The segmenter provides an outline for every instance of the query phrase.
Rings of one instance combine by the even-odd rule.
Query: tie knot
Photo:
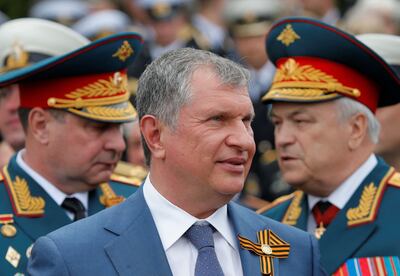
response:
[[[212,226],[209,224],[200,225],[194,224],[189,228],[185,234],[185,235],[198,250],[199,250],[205,247],[214,247],[213,232],[214,232]]]
[[[72,198],[65,198],[61,206],[65,209],[73,213],[74,215],[74,221],[84,218],[86,216],[85,209],[85,208],[81,202],[81,201],[74,197],[70,197]]]
[[[320,201],[313,207],[312,212],[316,221],[317,225],[319,225],[322,223],[325,227],[329,225],[336,215],[340,210],[339,208],[332,204],[328,201]]]
[[[326,212],[332,205],[329,201],[318,201],[314,208],[318,208],[319,210],[322,214]]]

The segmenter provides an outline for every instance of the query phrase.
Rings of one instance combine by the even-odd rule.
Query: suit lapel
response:
[[[265,229],[265,225],[257,225],[259,228],[256,227],[254,223],[248,218],[247,214],[243,214],[236,204],[232,203],[228,203],[228,215],[233,224],[236,236],[240,235],[249,239],[258,244],[257,236],[257,232],[261,230]],[[261,275],[260,266],[260,257],[241,247],[237,239],[238,243],[240,256],[242,264],[243,271],[243,275]],[[279,259],[275,258],[273,259],[274,271],[274,276],[279,276]]]
[[[355,254],[360,246],[368,240],[374,233],[378,225],[373,221],[376,215],[371,212],[378,212],[380,199],[383,194],[387,179],[391,175],[391,171],[383,161],[379,160],[378,164],[368,176],[364,180],[342,210],[337,215],[325,232],[319,242],[321,254],[321,262],[329,274],[333,273],[348,259],[352,258]],[[370,200],[364,200],[363,205],[370,209],[369,213],[366,213],[364,217],[360,217],[360,223],[349,226],[349,222],[348,213],[349,209],[354,209],[359,208],[361,199],[366,190],[371,185],[377,188],[375,194],[367,196]]]
[[[114,216],[106,226],[105,229],[114,233],[118,236],[105,246],[105,250],[119,275],[145,275],[152,276],[158,275],[173,276],[153,219],[149,209],[144,199],[142,187],[135,194],[127,199],[122,205],[120,217],[122,219],[117,221]],[[126,218],[132,218],[127,222]]]

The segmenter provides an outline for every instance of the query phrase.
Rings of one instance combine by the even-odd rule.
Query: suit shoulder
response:
[[[293,192],[293,193],[279,197],[272,202],[257,210],[257,213],[260,214],[264,215],[266,213],[270,210],[276,207],[281,206],[285,206],[289,204],[292,199],[296,196],[297,192]]]
[[[140,186],[140,185],[144,180],[147,175],[147,170],[144,168],[139,166],[135,166],[126,162],[120,161],[117,165],[112,175],[111,174],[111,179],[112,181],[117,182],[124,184],[136,186]]]

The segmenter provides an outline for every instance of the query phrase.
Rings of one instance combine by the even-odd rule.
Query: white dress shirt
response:
[[[143,191],[145,200],[148,205],[156,226],[165,252],[173,275],[176,276],[185,276],[194,275],[195,265],[198,253],[196,249],[187,238],[182,235],[195,223],[201,221],[206,221],[212,225],[216,230],[213,235],[215,244],[216,254],[225,276],[243,276],[242,268],[237,240],[227,214],[227,205],[223,206],[206,219],[200,220],[181,209],[173,204],[165,198],[155,189],[150,180],[148,175],[144,183]]]
[[[374,168],[377,164],[377,160],[376,156],[372,154],[353,174],[349,177],[333,192],[327,197],[323,198],[310,195],[308,195],[308,202],[309,212],[307,226],[307,231],[313,234],[316,228],[316,223],[314,217],[311,212],[313,207],[321,200],[324,201],[328,201],[340,209],[342,209],[350,199],[362,182],[367,176]]]
[[[46,192],[60,207],[66,197],[74,197],[81,201],[81,202],[85,208],[87,215],[88,205],[88,192],[83,192],[77,193],[70,195],[65,194],[57,188],[46,179],[35,171],[23,160],[23,156],[25,152],[25,149],[18,152],[16,160],[17,164],[31,177],[43,188]],[[73,221],[74,214],[64,209],[69,218]]]

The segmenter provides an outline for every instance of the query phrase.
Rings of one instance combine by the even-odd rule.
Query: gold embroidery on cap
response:
[[[123,62],[133,54],[134,52],[131,46],[128,41],[124,41],[120,48],[111,56],[113,57],[117,57]]]
[[[263,100],[270,99],[276,97],[282,97],[290,99],[305,99],[309,98],[313,99],[334,97],[336,92],[353,97],[358,97],[362,94],[358,89],[345,86],[332,76],[324,72],[309,65],[300,65],[294,58],[290,58],[277,69],[270,91],[263,97]]]
[[[287,24],[285,28],[280,34],[277,38],[277,40],[282,42],[284,45],[288,46],[298,39],[300,39],[300,37],[293,29],[291,25],[292,24]]]
[[[249,11],[245,13],[243,17],[243,21],[248,24],[256,21],[257,17],[255,13],[250,11]]]
[[[129,97],[128,89],[127,87],[128,83],[126,75],[122,75],[117,71],[112,77],[110,76],[108,80],[102,79],[96,81],[83,87],[70,92],[64,95],[65,97],[70,99],[49,98],[47,102],[50,107],[57,108],[81,108],[91,106],[105,105],[112,104],[120,103],[127,100]],[[121,95],[116,95],[121,93]]]
[[[13,45],[10,53],[7,58],[6,58],[4,67],[1,71],[3,72],[12,70],[25,67],[28,65],[29,58],[29,54],[23,48],[17,40]]]
[[[109,117],[118,117],[122,115],[131,114],[136,115],[136,111],[133,109],[131,105],[128,105],[121,108],[109,107],[104,107],[100,106],[96,107],[89,107],[87,108],[87,112],[94,115]]]
[[[157,17],[163,17],[171,13],[171,7],[166,3],[157,3],[152,9],[152,13]]]
[[[103,183],[99,185],[101,189],[103,194],[99,199],[101,204],[108,208],[118,204],[124,201],[126,199],[122,196],[117,196],[110,185],[107,183]]]
[[[41,197],[32,197],[27,181],[23,178],[16,176],[15,181],[12,181],[7,170],[7,167],[4,167],[3,171],[9,188],[12,196],[17,215],[30,215],[35,216],[44,214],[45,200]]]

